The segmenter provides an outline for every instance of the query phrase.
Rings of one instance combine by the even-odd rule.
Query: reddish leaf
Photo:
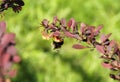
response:
[[[58,20],[58,17],[56,15],[53,19],[53,23],[56,24]]]
[[[75,38],[78,40],[82,40],[82,39],[79,34],[75,34],[74,37]]]
[[[108,38],[109,40],[109,36],[110,37],[112,33],[110,33],[106,35],[102,34],[101,39],[100,37],[101,41],[102,42],[103,42],[107,40]]]
[[[83,23],[81,23],[81,27],[80,30],[82,34],[85,30],[85,28],[87,25]]]
[[[2,61],[3,65],[8,63],[11,56],[12,55],[7,54],[3,54]]]
[[[7,33],[9,34],[4,34],[4,35],[1,40],[1,46],[2,44],[5,48],[9,43],[13,42],[14,38],[15,38],[15,34],[11,33]]]
[[[99,25],[98,28],[97,27],[94,33],[94,35],[98,35],[100,31],[103,27],[103,25]]]
[[[18,55],[14,55],[16,56],[13,56],[13,60],[15,63],[19,63],[21,60],[21,59]]]
[[[108,63],[103,62],[102,65],[103,67],[111,69],[113,66]]]
[[[76,30],[75,29],[76,23],[74,19],[72,18],[71,18],[68,23],[68,27],[71,27],[72,31]]]
[[[96,48],[99,52],[104,54],[105,53],[104,46],[98,45],[96,45]]]
[[[64,32],[67,37],[74,38],[74,34],[71,33],[66,31],[67,32]]]
[[[1,23],[0,21],[0,38],[2,35],[6,30],[6,24],[3,20]]]
[[[101,42],[103,42],[107,39],[105,35],[103,33],[100,38]]]
[[[65,19],[61,19],[61,21],[60,21],[63,26],[66,26],[66,20]]]
[[[103,28],[103,25],[99,25],[97,29],[96,28],[97,33],[99,31]]]
[[[17,51],[15,47],[13,46],[9,46],[7,49],[6,53],[13,55],[16,55],[17,53]]]
[[[48,26],[49,21],[46,19],[45,18],[42,22],[42,25],[46,27]]]
[[[15,77],[17,72],[14,68],[13,70],[9,71],[8,74],[10,77]]]
[[[75,44],[71,47],[77,49],[82,49],[86,48],[86,47],[79,44]]]
[[[8,62],[8,63],[4,65],[4,70],[6,70],[7,71],[8,69],[9,71],[12,66],[12,62]]]
[[[52,29],[56,29],[55,25],[51,24],[50,23],[46,30]]]
[[[67,25],[69,26],[67,27],[71,27],[72,23],[72,22],[73,21],[69,20]]]
[[[107,40],[112,34],[113,33],[110,33],[106,35]]]
[[[52,36],[60,36],[61,33],[59,31],[55,31]]]
[[[109,45],[111,47],[115,46],[115,44],[116,44],[114,40],[112,40]]]

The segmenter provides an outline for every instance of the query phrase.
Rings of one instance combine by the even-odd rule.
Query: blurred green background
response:
[[[25,1],[25,5],[20,13],[15,13],[10,9],[4,13],[5,15],[4,19],[7,23],[7,31],[16,33],[16,39],[18,52],[22,59],[22,60],[18,66],[18,73],[16,77],[12,79],[12,82],[114,82],[109,76],[110,70],[107,69],[102,67],[101,64],[100,54],[95,50],[91,52],[89,49],[82,50],[78,50],[72,49],[71,45],[78,42],[76,40],[66,39],[64,45],[61,50],[57,52],[51,49],[51,41],[42,40],[40,31],[38,27],[40,26],[40,22],[45,18],[52,20],[53,16],[57,16],[60,18],[64,18],[68,20],[72,17],[74,17],[76,21],[84,22],[89,25],[93,25],[97,26],[103,23],[104,27],[102,30],[102,33],[112,33],[112,35],[111,39],[116,39],[114,40],[120,41],[120,36],[119,38],[120,32],[120,0],[23,0]]]

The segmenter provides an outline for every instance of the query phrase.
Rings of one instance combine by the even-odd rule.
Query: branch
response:
[[[87,43],[88,46],[86,46],[79,44],[75,44],[74,43],[73,48],[77,49],[94,48],[102,54],[100,58],[104,59],[104,62],[102,64],[105,68],[109,68],[111,70],[117,72],[114,74],[110,74],[110,77],[116,80],[119,80],[120,82],[120,44],[119,46],[115,40],[110,40],[109,38],[111,35],[111,33],[106,35],[102,34],[100,37],[100,42],[97,41],[96,36],[97,38],[100,34],[100,31],[103,27],[103,25],[99,25],[98,27],[86,25],[87,24],[83,23],[76,22],[72,17],[67,23],[65,19],[61,19],[61,20],[56,17],[54,17],[52,22],[50,24],[49,21],[46,19],[44,19],[41,23],[41,24],[43,28],[42,32],[40,33],[42,33],[42,37],[47,40],[52,39],[53,39],[53,41],[54,49],[58,49],[61,48],[61,47],[64,43],[64,38],[71,38],[76,39],[80,42],[84,42]],[[88,47],[89,46],[91,47]]]

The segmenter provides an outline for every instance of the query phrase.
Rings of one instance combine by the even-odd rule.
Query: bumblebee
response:
[[[53,49],[57,49],[62,48],[60,47],[64,44],[64,40],[60,37],[58,36],[54,36],[53,39],[52,46],[53,44]]]
[[[53,48],[53,49],[57,49],[61,48],[61,47],[64,43],[64,41],[62,37],[50,34],[45,33],[47,32],[42,31],[42,38],[46,40],[49,40],[51,37],[53,40],[52,44]]]

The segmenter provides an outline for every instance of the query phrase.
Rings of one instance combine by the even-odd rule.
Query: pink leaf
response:
[[[116,44],[114,40],[112,40],[109,45],[111,47],[115,46],[115,44]]]
[[[74,34],[71,33],[66,31],[67,32],[64,32],[67,37],[74,38]]]
[[[75,34],[74,37],[74,38],[78,40],[82,40],[82,39],[79,34]]]
[[[106,62],[102,63],[102,65],[103,67],[111,69],[113,66],[108,63],[104,63]]]
[[[45,18],[42,22],[42,25],[46,27],[48,26],[49,21],[46,19]]]
[[[15,77],[17,72],[14,68],[13,70],[9,71],[8,74],[10,77]]]
[[[7,49],[6,53],[13,55],[16,55],[17,53],[17,51],[15,47],[13,46],[9,46]]]
[[[53,19],[53,23],[56,24],[58,20],[58,17],[56,15]]]
[[[21,59],[18,55],[14,55],[13,57],[13,61],[16,63],[18,63],[22,60]]]
[[[102,34],[101,39],[100,37],[101,41],[102,42],[103,42],[107,40],[108,38],[109,40],[109,36],[110,37],[112,33],[110,33],[106,35]]]
[[[72,23],[72,22],[73,21],[69,20],[67,25],[69,26],[67,27],[71,27]]]
[[[68,27],[71,27],[72,31],[74,31],[76,24],[75,20],[72,18],[71,18],[68,23]]]
[[[87,47],[77,44],[75,44],[71,47],[77,49],[83,49]]]
[[[11,56],[10,54],[9,54],[3,54],[2,61],[3,66],[7,65],[7,62],[8,64]]]
[[[107,39],[105,35],[103,33],[100,38],[101,42],[103,42]]]
[[[103,27],[103,25],[99,25],[97,29],[96,30],[96,31],[100,31]]]
[[[2,35],[6,30],[6,24],[3,20],[1,23],[0,21],[0,38]]]
[[[50,23],[46,30],[55,29],[56,29],[55,25],[51,24]]]
[[[60,36],[61,33],[59,31],[55,31],[53,34],[53,36]]]
[[[14,38],[15,38],[15,34],[11,33],[7,33],[9,34],[4,34],[4,35],[1,40],[1,46],[2,44],[5,48],[9,43],[13,42]]]
[[[83,23],[81,23],[81,28],[80,29],[81,33],[83,33],[85,29],[85,28],[87,25]]]
[[[96,48],[99,52],[104,54],[105,53],[104,46],[98,45],[96,45]]]
[[[12,62],[8,62],[7,64],[4,64],[4,70],[10,70],[10,69],[12,66]]]
[[[112,34],[113,33],[110,33],[106,35],[107,40]]]
[[[66,20],[65,19],[61,19],[61,24],[64,26],[66,26]]]
[[[100,31],[103,27],[103,25],[99,25],[98,28],[97,27],[94,33],[94,35],[98,35]]]

